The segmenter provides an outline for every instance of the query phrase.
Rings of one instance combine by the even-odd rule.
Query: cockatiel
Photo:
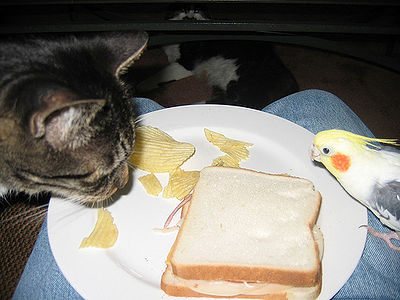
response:
[[[380,220],[386,226],[395,231],[390,233],[379,233],[367,225],[370,233],[385,240],[390,247],[395,250],[400,251],[400,248],[392,244],[391,239],[396,239],[400,240],[400,152],[396,152],[392,147],[383,147],[378,143],[389,144],[399,146],[400,144],[394,139],[378,139],[360,136],[346,131],[333,129],[319,132],[315,137],[310,153],[312,159],[322,163],[336,178],[347,192],[373,212]]]

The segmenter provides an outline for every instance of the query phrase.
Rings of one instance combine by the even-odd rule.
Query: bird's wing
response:
[[[374,188],[370,198],[368,201],[370,206],[382,223],[394,230],[400,231],[400,181],[394,180],[381,185],[382,184],[376,184]]]
[[[382,146],[381,150],[378,150],[378,154],[379,152],[385,160],[390,161],[391,164],[397,166],[399,169],[400,167],[400,148],[391,146]],[[400,180],[399,177],[398,180]]]

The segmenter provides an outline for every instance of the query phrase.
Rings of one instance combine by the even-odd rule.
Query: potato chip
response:
[[[184,199],[193,189],[199,178],[200,172],[198,171],[185,171],[178,167],[176,170],[170,173],[169,177],[169,181],[167,185],[164,189],[162,196],[165,198],[171,198],[175,197],[180,200]]]
[[[170,136],[168,134],[157,128],[149,126],[141,126],[136,129],[136,139],[133,152],[129,160],[134,166],[142,170],[154,173],[158,173],[171,172],[181,165],[195,153],[195,147],[189,143],[179,142],[175,140]]]
[[[225,156],[220,156],[213,160],[212,166],[218,166],[231,167],[235,167],[239,168],[239,161],[238,161],[229,155],[223,155]]]
[[[242,160],[247,159],[249,155],[249,150],[246,148],[253,145],[253,144],[236,140],[230,139],[219,133],[209,130],[205,128],[204,130],[207,140],[211,143],[219,148],[223,152],[230,156],[239,163]]]
[[[79,248],[93,247],[100,248],[108,248],[112,247],[115,243],[117,239],[118,235],[118,230],[116,226],[113,222],[114,220],[110,213],[107,209],[103,208],[98,208],[97,220],[95,226],[89,237],[83,239]]]
[[[148,194],[156,196],[160,195],[159,194],[162,190],[162,186],[157,177],[152,173],[139,177],[138,179],[142,184]]]
[[[248,147],[254,145],[251,143],[249,143],[236,140],[230,139],[226,137],[222,134],[215,132],[212,131],[206,128],[204,130],[207,140],[216,146],[224,148],[227,147],[227,148],[239,146],[242,147]]]

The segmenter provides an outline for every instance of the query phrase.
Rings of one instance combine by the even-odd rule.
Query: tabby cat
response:
[[[52,37],[47,35],[16,37],[1,37],[0,44],[0,195],[4,195],[8,190],[20,191],[31,194],[49,191],[58,196],[74,198],[82,202],[96,202],[106,199],[127,182],[128,174],[127,159],[132,151],[135,137],[134,130],[135,125],[133,103],[130,99],[130,87],[120,79],[124,71],[139,57],[146,45],[148,36],[141,32],[123,32],[125,33],[65,34]]]

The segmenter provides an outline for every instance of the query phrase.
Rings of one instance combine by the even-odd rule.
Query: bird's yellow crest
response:
[[[378,149],[382,148],[378,145],[372,142],[377,142],[385,144],[388,144],[396,146],[400,146],[399,139],[386,139],[372,138],[359,135],[343,130],[334,129],[332,130],[327,130],[317,133],[315,140],[316,143],[323,143],[326,141],[342,139],[345,139],[363,147],[371,146]]]

